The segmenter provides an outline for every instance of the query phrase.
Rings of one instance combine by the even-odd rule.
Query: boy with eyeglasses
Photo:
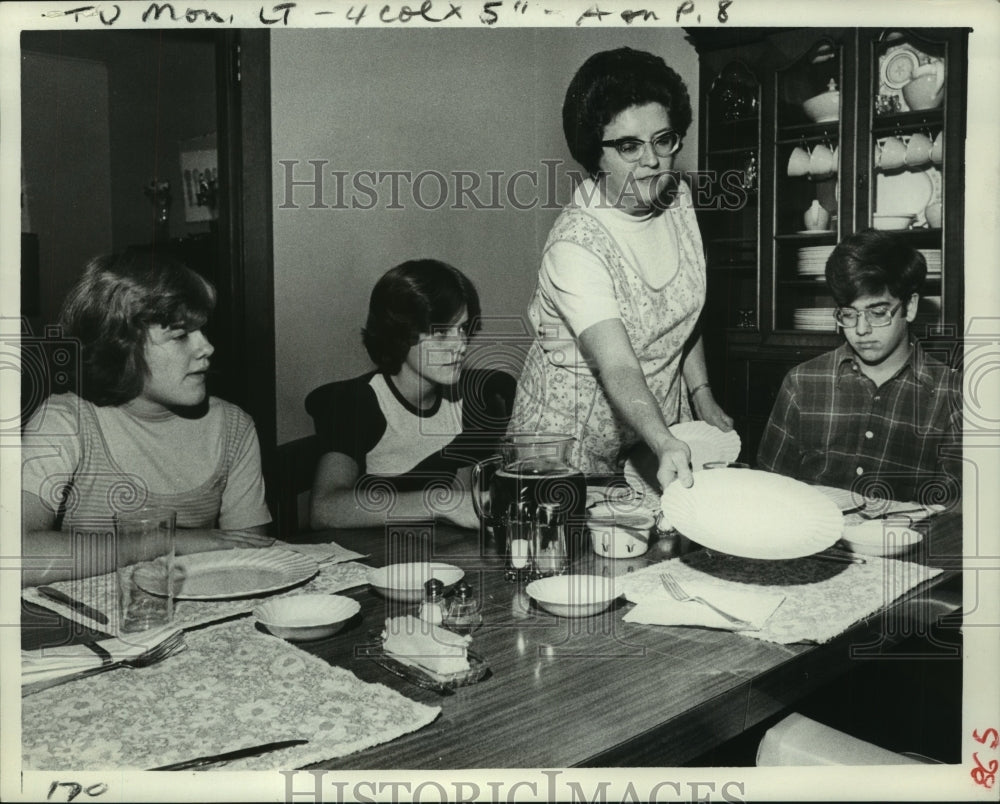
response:
[[[866,492],[897,500],[940,501],[958,496],[961,482],[961,378],[958,372],[924,353],[910,340],[909,325],[916,316],[920,289],[927,273],[925,258],[896,233],[868,229],[846,237],[833,251],[826,264],[826,281],[837,306],[835,318],[846,339],[842,346],[793,368],[784,379],[758,450],[758,467],[809,482]]]

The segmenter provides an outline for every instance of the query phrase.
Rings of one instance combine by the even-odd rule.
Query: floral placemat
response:
[[[174,626],[186,629],[248,613],[263,599],[312,593],[317,594],[330,594],[366,584],[369,566],[350,561],[343,563],[321,563],[319,573],[308,582],[280,594],[224,600],[176,600],[174,606]],[[107,615],[110,623],[103,624],[67,606],[42,597],[34,586],[22,590],[22,598],[56,612],[67,619],[80,623],[91,629],[119,635],[117,624],[117,580],[114,572],[105,575],[49,584]]]
[[[39,692],[22,700],[23,768],[39,770],[144,769],[283,739],[304,738],[309,743],[231,762],[220,767],[225,770],[260,770],[291,769],[360,751],[424,727],[436,718],[441,709],[417,703],[381,684],[362,683],[353,673],[309,654],[280,639],[260,633],[248,619],[219,624],[186,635],[188,649],[155,665],[137,669],[118,669]]]
[[[808,557],[786,560],[758,560],[718,554],[703,550],[650,566],[616,579],[620,590],[633,602],[648,598],[662,597],[661,573],[668,570],[682,586],[688,581],[732,591],[782,592],[786,597],[759,631],[741,631],[741,635],[782,644],[801,642],[825,643],[832,639],[859,621],[880,610],[912,588],[939,574],[943,570],[905,561],[867,556],[864,564],[844,564]]]

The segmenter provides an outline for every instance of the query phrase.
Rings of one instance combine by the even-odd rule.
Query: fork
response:
[[[734,625],[744,630],[759,630],[759,628],[747,621],[730,614],[701,597],[688,594],[670,574],[664,573],[659,576],[663,585],[667,592],[678,602],[698,602],[707,606]]]
[[[159,663],[173,654],[185,648],[183,631],[178,631],[142,653],[130,658],[109,659],[101,664],[73,673],[42,681],[30,682],[22,686],[22,695],[38,692],[48,688],[122,667],[133,668],[140,668]],[[83,642],[93,650],[97,640]],[[110,657],[106,651],[94,650],[99,655],[104,654]]]

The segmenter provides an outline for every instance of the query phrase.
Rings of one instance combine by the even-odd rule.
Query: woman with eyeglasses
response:
[[[659,56],[623,47],[591,56],[571,80],[563,105],[563,128],[570,152],[589,174],[551,229],[544,251],[537,286],[527,309],[536,334],[520,379],[510,431],[559,431],[576,435],[572,463],[588,474],[617,474],[634,446],[645,443],[657,461],[656,477],[662,488],[677,478],[685,485],[692,485],[689,446],[671,435],[668,426],[691,417],[691,405],[699,418],[723,430],[732,429],[732,420],[717,404],[708,381],[698,320],[705,296],[705,262],[690,191],[672,168],[691,120],[690,100],[684,82]]]
[[[469,339],[480,326],[480,301],[474,284],[459,270],[439,260],[418,259],[395,266],[379,279],[371,294],[367,320],[362,333],[364,345],[376,369],[360,376],[319,386],[305,400],[323,450],[312,486],[310,520],[312,528],[384,525],[387,515],[409,519],[443,518],[464,528],[479,528],[468,490],[472,464],[491,454],[508,420],[515,379],[504,372],[464,367]]]

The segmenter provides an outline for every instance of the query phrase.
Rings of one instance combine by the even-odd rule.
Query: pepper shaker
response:
[[[449,603],[444,625],[451,630],[461,634],[468,634],[475,630],[482,625],[482,616],[479,603],[475,596],[473,588],[469,583],[461,581],[456,588],[454,597]]]

